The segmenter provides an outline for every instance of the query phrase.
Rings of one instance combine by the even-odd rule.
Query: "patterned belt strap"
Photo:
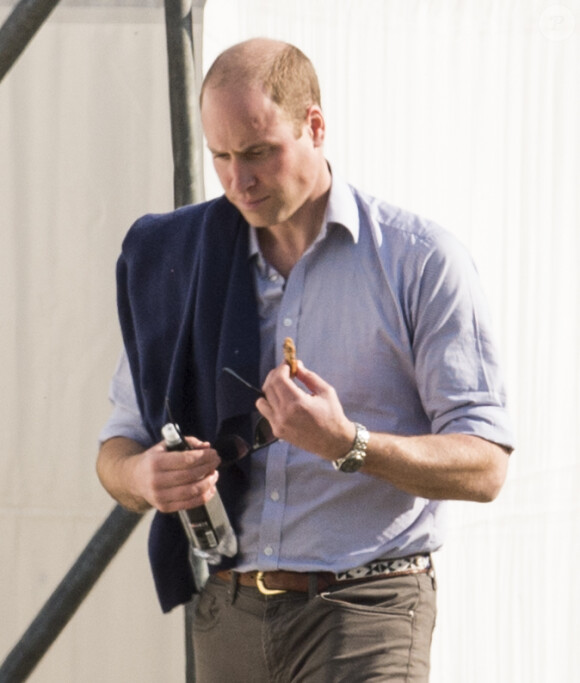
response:
[[[432,567],[431,558],[429,554],[396,559],[380,559],[352,569],[336,573],[336,577],[337,581],[344,581],[360,579],[376,576],[403,573],[407,574],[414,573],[423,573]]]

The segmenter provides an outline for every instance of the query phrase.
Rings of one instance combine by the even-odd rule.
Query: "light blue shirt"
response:
[[[325,218],[319,236],[285,279],[263,260],[253,228],[250,240],[261,326],[261,377],[282,361],[283,338],[292,336],[303,364],[334,386],[348,417],[374,431],[407,435],[437,433],[467,433],[510,447],[514,446],[485,303],[476,271],[469,255],[453,236],[434,224],[361,193],[334,176]],[[238,570],[342,571],[378,558],[393,558],[437,550],[444,540],[444,502],[424,499],[404,493],[388,483],[361,473],[347,474],[335,471],[331,463],[281,440],[252,456],[251,483],[240,520]],[[148,445],[148,438],[141,422],[127,361],[123,356],[111,384],[113,415],[101,433],[101,440],[115,436],[127,436]]]

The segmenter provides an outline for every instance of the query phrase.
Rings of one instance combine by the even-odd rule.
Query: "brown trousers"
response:
[[[301,593],[288,593],[265,597],[257,589],[240,586],[234,587],[217,578],[210,578],[197,602],[193,630],[196,683],[363,683],[370,680],[403,683],[427,683],[429,676],[430,647],[436,614],[436,581],[426,574],[376,580],[328,590],[312,597]]]

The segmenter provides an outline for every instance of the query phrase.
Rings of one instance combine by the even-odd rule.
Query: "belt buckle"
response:
[[[264,584],[264,571],[258,571],[256,575],[256,585],[260,593],[266,596],[271,595],[275,595],[282,594],[287,592],[286,590],[272,589],[267,588]]]

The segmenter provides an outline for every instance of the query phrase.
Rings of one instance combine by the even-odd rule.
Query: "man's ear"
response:
[[[325,136],[325,122],[323,113],[321,109],[318,105],[311,105],[308,110],[307,115],[307,126],[315,147],[322,146]]]

